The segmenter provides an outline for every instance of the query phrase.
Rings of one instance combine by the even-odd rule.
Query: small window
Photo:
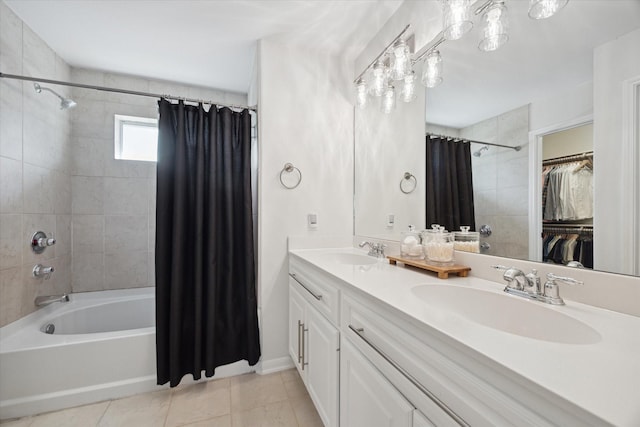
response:
[[[158,120],[153,118],[148,118],[119,115],[115,115],[115,158],[123,160],[150,161],[157,161]]]

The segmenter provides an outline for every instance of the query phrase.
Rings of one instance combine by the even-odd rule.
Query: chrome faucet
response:
[[[59,302],[69,302],[70,299],[67,293],[62,295],[42,296],[36,297],[34,302],[35,306],[39,307],[48,305],[52,303]]]
[[[558,276],[552,273],[547,273],[547,280],[543,286],[540,279],[537,274],[537,270],[532,269],[531,273],[526,274],[517,268],[495,265],[491,267],[497,270],[504,271],[503,278],[507,281],[507,285],[503,290],[507,293],[555,305],[565,305],[564,301],[559,295],[559,288],[556,281],[571,284],[577,284],[581,285],[584,283],[573,278]]]
[[[364,241],[359,244],[359,248],[363,248],[368,245],[370,249],[368,253],[369,256],[371,256],[379,258],[383,258],[386,256],[384,252],[384,250],[387,246],[385,244],[381,243],[377,243],[365,241]]]
[[[32,269],[33,277],[38,278],[42,277],[46,280],[48,280],[51,276],[51,275],[54,271],[54,267],[46,267],[41,264],[38,264]]]

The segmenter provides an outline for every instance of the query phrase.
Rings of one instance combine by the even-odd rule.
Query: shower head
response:
[[[487,146],[483,146],[478,150],[474,152],[473,151],[473,156],[478,157],[480,157],[482,155],[482,151],[488,150],[490,148]]]
[[[43,90],[48,91],[52,93],[60,99],[60,109],[69,109],[74,107],[78,104],[70,98],[65,98],[56,92],[51,89],[44,87],[37,83],[34,83],[34,88],[37,93],[41,93]]]

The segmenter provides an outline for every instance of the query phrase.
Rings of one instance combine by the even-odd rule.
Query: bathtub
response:
[[[70,301],[65,303],[54,303],[0,329],[0,419],[14,418],[165,388],[156,385],[155,340],[155,302],[154,288],[147,288],[74,294],[70,295]],[[54,325],[55,330],[53,334],[44,333],[47,325]]]

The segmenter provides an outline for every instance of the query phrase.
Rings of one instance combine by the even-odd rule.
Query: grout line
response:
[[[110,402],[106,406],[104,411],[100,417],[97,421],[96,423],[96,427],[98,427],[103,419],[107,411],[111,404],[112,404],[113,400],[109,400],[108,402]]]

